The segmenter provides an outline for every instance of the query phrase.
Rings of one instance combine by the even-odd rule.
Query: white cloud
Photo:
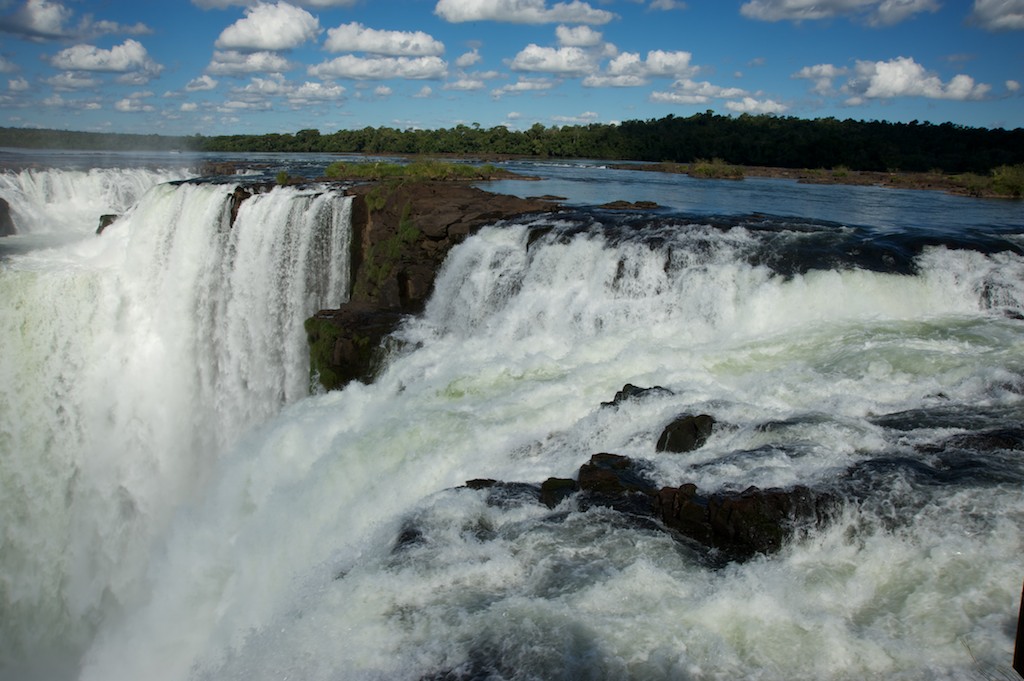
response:
[[[163,66],[152,60],[144,46],[132,39],[128,39],[123,43],[107,50],[84,44],[79,44],[61,51],[49,59],[51,66],[69,71],[110,72],[123,74],[116,80],[123,84],[144,85],[162,72]]]
[[[64,72],[46,79],[43,82],[58,90],[66,91],[92,88],[102,84],[99,79],[87,76],[81,73],[71,72]]]
[[[294,103],[321,101],[330,101],[339,99],[343,97],[346,90],[343,86],[313,82],[307,81],[296,88],[289,96],[290,101]]]
[[[54,67],[69,70],[79,70],[103,72],[125,72],[137,70],[157,75],[163,67],[153,62],[144,46],[132,39],[128,39],[123,43],[106,50],[90,45],[80,44],[63,50],[51,57],[50,62]]]
[[[478,63],[483,59],[479,53],[478,49],[474,49],[469,52],[465,53],[457,58],[455,61],[455,65],[461,68],[466,68]]]
[[[433,92],[432,88],[425,85],[416,93],[411,96],[417,98],[428,98],[432,96]]]
[[[602,33],[594,30],[588,26],[584,26],[568,27],[560,24],[556,29],[556,36],[560,45],[564,46],[583,47],[592,47],[600,45],[603,39]]]
[[[215,51],[211,62],[207,67],[207,71],[215,75],[227,75],[232,76],[245,75],[253,73],[279,73],[296,68],[293,64],[283,57],[273,52],[259,52],[244,54],[237,51]]]
[[[686,9],[686,3],[679,0],[652,0],[649,6],[649,10],[667,11],[679,9],[679,10]]]
[[[985,84],[978,84],[969,76],[961,74],[954,77],[946,84],[937,75],[928,72],[912,58],[901,57],[885,62],[857,61],[854,75],[842,89],[852,94],[852,104],[867,99],[886,99],[908,96],[917,96],[935,99],[970,100],[983,98],[991,88]]]
[[[486,86],[483,80],[472,78],[461,78],[461,79],[447,83],[442,88],[446,90],[463,91],[473,91],[482,89]]]
[[[496,21],[509,23],[532,24],[557,23],[601,25],[608,23],[615,17],[613,13],[592,8],[588,3],[575,0],[555,4],[549,8],[544,0],[438,0],[434,13],[447,21],[454,23],[474,21]]]
[[[198,78],[192,80],[185,85],[185,90],[190,92],[201,91],[207,91],[215,89],[219,82],[207,75],[203,75]]]
[[[261,2],[245,10],[246,16],[225,29],[214,44],[221,49],[248,51],[275,51],[292,49],[306,42],[315,40],[321,31],[319,20],[307,11],[284,2],[273,4]]]
[[[194,102],[187,102],[180,105],[179,110],[183,112],[193,112],[198,110],[198,104]]]
[[[117,101],[114,105],[115,110],[127,113],[147,113],[155,111],[155,107],[142,100],[153,95],[151,92],[138,92],[130,95],[126,98]]]
[[[389,97],[393,94],[393,90],[389,87],[385,86],[377,86],[374,91],[374,96],[382,98]]]
[[[426,33],[419,31],[412,32],[379,30],[365,27],[359,23],[353,22],[328,30],[328,37],[323,47],[332,52],[364,52],[392,56],[438,56],[444,53],[444,45]]]
[[[551,117],[554,122],[572,125],[577,125],[590,123],[598,119],[599,115],[595,112],[588,111],[575,116],[566,116],[558,115]]]
[[[23,92],[30,89],[30,84],[24,77],[19,77],[14,79],[10,79],[8,82],[8,89],[13,92]]]
[[[938,0],[820,0],[816,1],[802,0],[749,0],[740,7],[741,14],[748,18],[772,22],[784,20],[798,22],[808,20],[819,20],[842,16],[862,17],[871,25],[882,26],[896,24],[922,12],[936,12],[939,8]]]
[[[1024,30],[1024,0],[975,0],[970,20],[984,28],[991,31],[1012,30]]]
[[[308,75],[323,78],[348,78],[360,80],[381,80],[393,78],[416,79],[442,79],[447,73],[447,63],[435,56],[411,58],[403,57],[362,58],[352,55],[343,55],[332,60],[308,67],[307,71]]]
[[[1021,89],[1021,85],[1019,81],[1013,80],[1006,80],[1005,85],[1006,89],[1010,92],[1016,92]]]
[[[203,9],[223,9],[235,6],[249,6],[260,3],[263,0],[192,0],[192,4]],[[294,5],[315,8],[350,7],[358,3],[360,0],[289,0]]]
[[[739,101],[729,101],[725,103],[725,107],[732,112],[740,113],[761,114],[775,114],[785,112],[789,107],[770,99],[758,100],[748,96]]]
[[[529,44],[514,57],[509,64],[510,68],[517,71],[555,73],[563,75],[582,75],[587,74],[595,70],[597,65],[592,55],[583,49],[575,47],[552,48]]]
[[[819,64],[805,67],[796,73],[792,74],[792,78],[797,78],[806,79],[814,81],[813,91],[823,95],[832,92],[834,79],[848,73],[847,69],[835,66],[831,64]]]
[[[105,34],[119,33],[133,35],[140,35],[152,33],[151,29],[141,23],[126,25],[106,20],[94,21],[91,16],[86,16],[74,26],[69,25],[75,13],[60,2],[52,0],[28,0],[16,12],[0,19],[0,31],[6,32],[36,41],[76,38],[83,39]]]
[[[645,85],[650,77],[684,77],[693,75],[699,70],[691,64],[692,54],[684,51],[670,51],[655,50],[648,52],[646,58],[642,58],[638,53],[626,52],[619,54],[608,63],[605,74],[594,74],[584,80],[583,85],[589,87],[633,87]]]
[[[0,73],[12,73],[20,70],[19,66],[5,57],[0,56]]]
[[[520,94],[526,92],[536,92],[549,90],[554,87],[554,83],[547,79],[534,79],[522,78],[515,83],[510,84],[491,91],[492,97],[499,98],[502,96],[510,94]]]
[[[707,81],[696,81],[689,79],[682,79],[673,83],[672,90],[668,92],[652,92],[651,101],[664,103],[687,104],[704,104],[715,98],[731,98],[747,96],[747,92],[739,88],[728,88],[715,85]]]

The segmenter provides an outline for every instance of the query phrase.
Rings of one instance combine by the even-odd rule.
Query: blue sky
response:
[[[805,118],[947,122],[980,127],[1024,128],[1024,0],[565,0],[132,0],[0,0],[0,126],[170,134],[286,133],[313,127],[325,132],[369,126],[434,129],[464,124],[525,130],[536,123],[555,126],[680,116],[711,110],[721,114],[768,113]]]

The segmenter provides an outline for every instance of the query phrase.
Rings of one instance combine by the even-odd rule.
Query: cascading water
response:
[[[0,265],[0,331],[5,356],[0,368],[0,575],[0,666],[7,674],[38,673],[40,678],[73,662],[100,624],[140,597],[148,554],[174,509],[200,491],[219,453],[230,447],[248,429],[309,392],[309,373],[303,321],[318,308],[340,305],[348,296],[349,199],[329,189],[277,188],[244,201],[231,225],[231,184],[161,184],[154,187],[103,234],[66,246],[12,258]],[[136,190],[129,186],[118,193],[126,197]]]
[[[451,253],[425,314],[401,329],[406,348],[375,383],[297,402],[218,462],[209,494],[171,528],[144,606],[105,630],[87,657],[83,679],[150,679],[695,678],[959,678],[1006,654],[1008,622],[1019,581],[1024,469],[1019,457],[977,452],[941,487],[913,474],[950,468],[925,445],[970,427],[971,419],[1013,421],[1022,415],[1024,258],[1012,251],[990,254],[944,248],[910,249],[896,273],[863,268],[844,241],[833,246],[834,270],[790,266],[818,233],[681,223],[611,228],[582,220],[487,228]],[[550,476],[567,477],[599,450],[644,459],[661,485],[691,481],[708,490],[809,484],[834,490],[846,499],[833,523],[770,557],[716,568],[670,536],[606,509],[575,510],[571,500],[553,511],[528,499],[460,487],[470,477],[537,483]],[[684,458],[653,454],[658,429],[680,411],[710,411],[724,424],[702,450]],[[613,408],[599,405],[629,381],[673,391]],[[939,427],[923,416],[964,412]],[[776,267],[763,264],[768,243],[775,257]]]
[[[335,288],[347,279],[344,235],[321,227],[346,223],[347,202],[326,191],[280,189],[246,200],[228,228],[227,186],[188,184],[158,186],[99,239],[8,260],[0,273],[2,360],[0,367],[0,563],[0,677],[92,680],[277,679],[936,679],[1005,677],[1020,584],[1024,502],[1020,423],[1024,415],[1024,224],[1001,204],[957,203],[958,219],[975,209],[983,216],[957,230],[896,229],[907,214],[876,201],[913,202],[912,196],[868,189],[887,226],[861,229],[822,221],[835,216],[683,218],[664,213],[608,214],[593,210],[486,228],[451,252],[424,313],[399,329],[396,353],[375,383],[307,397],[301,311],[335,305],[312,273],[327,273]],[[706,492],[804,484],[839,499],[832,521],[789,542],[776,554],[725,564],[649,523],[605,508],[580,508],[572,496],[554,510],[535,502],[527,486],[472,490],[462,484],[473,477],[526,483],[571,476],[596,452],[615,452],[643,462],[659,486],[692,482]],[[654,445],[661,427],[681,412],[712,414],[717,426],[705,446],[685,455],[657,454]],[[816,205],[838,206],[857,192],[777,183],[767,186],[777,207],[813,192],[836,192]],[[603,407],[625,383],[666,388],[641,398]],[[696,204],[684,183],[664,197]],[[723,184],[714,201],[735,198],[735,184]]]
[[[90,234],[97,229],[99,216],[106,214],[122,214],[137,202],[147,190],[156,184],[190,177],[194,174],[186,169],[112,168],[85,170],[35,169],[0,172],[0,193],[10,205],[13,220],[19,234],[46,234],[61,233]]]

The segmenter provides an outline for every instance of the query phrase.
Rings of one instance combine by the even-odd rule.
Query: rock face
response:
[[[338,389],[352,380],[370,380],[381,356],[380,343],[405,315],[421,312],[432,290],[435,276],[450,249],[480,227],[518,215],[556,210],[558,206],[550,201],[495,194],[458,182],[433,181],[381,182],[353,187],[351,286],[350,302],[338,310],[322,310],[305,322],[311,349],[311,369],[326,389]]]
[[[0,197],[0,237],[17,234],[17,230],[12,218],[9,203],[4,199]]]

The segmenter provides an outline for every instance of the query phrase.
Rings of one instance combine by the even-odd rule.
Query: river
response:
[[[509,168],[541,179],[487,184],[502,193],[561,196],[570,210],[487,226],[450,252],[424,313],[403,323],[395,349],[377,380],[328,393],[310,389],[303,320],[347,300],[350,199],[328,186],[281,187],[247,200],[232,224],[230,191],[249,176],[194,180],[197,158],[185,155],[54,154],[33,165],[8,163],[0,184],[20,232],[0,243],[0,679],[70,680],[301,679],[1008,679],[1024,565],[1024,214],[1022,204],[871,187],[819,186],[772,179],[714,180],[605,168],[600,162],[514,162]],[[707,551],[606,508],[579,508],[572,496],[553,509],[523,497],[463,486],[477,478],[537,484],[550,477],[570,477],[598,451],[640,460],[657,485],[692,483],[709,492],[805,485],[840,499],[831,520],[788,541],[779,552],[740,562],[710,560]],[[705,446],[683,455],[655,452],[659,431],[679,413],[710,413],[717,423]],[[322,168],[331,158],[267,156],[264,176]],[[626,383],[667,389],[603,407]],[[656,210],[611,211],[597,206],[613,199],[656,202]],[[93,234],[101,214],[121,215],[100,237]]]

